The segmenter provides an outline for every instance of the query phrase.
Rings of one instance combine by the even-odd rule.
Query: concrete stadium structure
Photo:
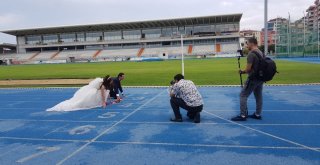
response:
[[[242,14],[231,14],[229,15],[208,16],[198,17],[158,20],[131,22],[68,26],[37,28],[1,31],[3,33],[16,36],[17,44],[17,53],[0,55],[0,60],[7,60],[11,63],[15,64],[26,63],[58,63],[84,61],[99,61],[138,60],[144,57],[151,57],[165,59],[176,58],[180,58],[182,50],[186,56],[198,56],[207,57],[211,56],[220,57],[234,56],[240,47],[239,40],[239,27]],[[183,40],[184,47],[181,49],[181,40]]]

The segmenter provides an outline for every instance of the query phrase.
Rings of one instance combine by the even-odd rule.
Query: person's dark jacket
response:
[[[123,91],[120,80],[118,79],[120,78],[113,78],[113,81],[114,91],[117,96],[119,96],[119,90],[122,94],[123,92]]]

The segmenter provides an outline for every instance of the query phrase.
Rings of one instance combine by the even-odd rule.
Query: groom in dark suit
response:
[[[116,98],[115,102],[119,103],[121,101],[120,92],[122,96],[124,96],[123,89],[121,85],[121,81],[125,79],[125,74],[123,73],[119,73],[118,76],[119,77],[113,78],[112,77],[113,81],[113,86],[114,86],[113,90],[110,91],[110,97],[114,98],[115,100]]]

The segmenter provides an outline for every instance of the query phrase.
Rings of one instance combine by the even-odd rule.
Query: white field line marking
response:
[[[0,157],[2,157],[7,154],[17,150],[23,146],[20,145],[16,147],[5,152],[1,154],[0,153]]]
[[[318,109],[305,110],[303,109],[291,110],[279,110],[273,109],[271,110],[265,109],[262,111],[267,112],[301,112],[320,112],[320,109],[316,110]],[[46,108],[36,107],[35,108],[27,107],[16,108],[12,107],[7,107],[3,108],[3,106],[0,110],[21,110],[38,109],[46,109],[47,107]],[[109,112],[109,110],[114,111],[131,111],[136,110],[132,108],[131,110],[130,108],[126,109],[117,108],[115,109],[107,109]],[[234,109],[235,110],[231,109],[232,110],[225,109],[227,110],[213,110],[211,111],[220,112],[232,112],[237,111],[238,113],[238,110]],[[101,109],[98,108],[91,110],[92,112],[98,112],[106,109],[99,108]],[[163,110],[162,108],[153,108],[152,111],[158,111]],[[151,111],[149,110],[140,110],[143,111]],[[69,113],[67,112],[58,112],[61,113]]]
[[[303,147],[284,147],[260,146],[250,146],[232,145],[228,145],[204,144],[190,144],[170,143],[162,143],[142,142],[124,142],[104,141],[96,141],[92,143],[96,143],[115,144],[122,144],[149,145],[160,145],[181,146],[200,147],[217,147],[236,148],[250,148],[254,149],[258,148],[265,149],[290,149],[309,150]],[[74,142],[83,143],[87,143],[91,141],[87,140],[72,140],[54,139],[28,138],[24,138],[6,137],[0,137],[0,139],[19,140],[27,141],[25,140],[34,141],[42,141],[61,142],[69,142],[76,143]],[[317,147],[313,148],[319,150],[320,148],[315,148]]]
[[[284,124],[278,123],[280,124],[245,124],[243,125],[252,126],[320,126],[320,124]],[[126,121],[128,122],[124,122],[122,123],[129,124],[176,124],[172,122],[134,122]],[[196,125],[233,125],[233,123],[225,122],[227,123],[217,123],[213,122],[203,123],[203,122]],[[195,124],[191,122],[189,123],[185,122],[187,123],[183,123],[186,124],[193,125]]]
[[[79,119],[83,119],[96,113],[98,111],[93,110],[93,111],[88,110],[91,111],[89,113],[84,115],[79,118]]]
[[[320,126],[320,124],[244,124],[242,125],[251,126]]]
[[[307,149],[310,150],[317,152],[320,152],[318,149],[307,146],[290,140],[279,137],[263,131],[255,129],[245,125],[234,122],[226,119],[215,114],[205,111],[204,112],[206,113],[214,116],[223,120],[234,124],[235,125],[237,125],[253,131],[256,132],[266,135],[271,137],[288,143],[293,144],[297,146],[299,146]]]
[[[0,139],[16,140],[20,140],[27,141],[25,140],[34,141],[44,141],[59,142],[71,142],[75,143],[77,142],[82,143],[86,143],[91,141],[89,140],[75,140],[59,139],[51,139],[35,138],[29,138],[13,137],[0,137]]]
[[[125,144],[144,145],[158,145],[175,146],[179,146],[198,147],[217,147],[234,148],[238,148],[257,149],[281,149],[304,150],[309,150],[303,147],[290,147],[280,146],[276,147],[268,146],[250,146],[234,145],[230,145],[210,144],[191,144],[171,143],[163,143],[143,142],[123,142],[105,141],[96,141],[91,143],[95,143],[112,144]],[[19,140],[27,141],[25,140],[34,141],[42,141],[61,142],[68,142],[77,143],[75,142],[82,143],[87,143],[91,141],[87,140],[72,140],[54,139],[26,138],[5,137],[0,137],[0,139]],[[319,150],[320,148],[313,148]]]
[[[42,99],[40,100],[1,100],[4,102],[21,102],[19,103],[23,102],[34,103],[32,102],[39,103],[49,103],[47,102],[55,103],[58,101],[54,100],[47,99]],[[145,99],[138,100],[136,99],[129,99],[125,98],[126,101],[144,101]],[[134,103],[126,103],[130,105],[128,105],[124,107],[128,107],[132,105]],[[63,99],[66,100],[66,98],[61,98],[62,101]],[[303,100],[298,100],[301,101],[305,101]],[[309,100],[304,100],[307,101]]]
[[[98,121],[85,121],[69,120],[40,120],[24,119],[0,119],[0,121],[18,121],[33,122],[59,122],[74,123],[113,123],[118,121],[102,121],[104,120]]]
[[[15,110],[37,110],[42,109],[45,113],[45,109],[49,108],[47,107],[34,107],[36,108],[28,107],[23,107],[17,108],[7,107],[3,108],[3,106],[0,110],[0,111]],[[93,112],[108,111],[132,111],[135,109],[131,108],[132,109],[128,108],[127,109],[119,108],[110,109],[94,108],[96,109],[80,110],[83,112],[87,111],[87,112],[89,111],[95,113]],[[71,113],[73,112],[49,112],[48,113],[59,114],[66,113],[64,114]],[[40,112],[38,111],[33,111],[36,112]],[[80,112],[79,110],[78,112]]]
[[[82,146],[78,149],[63,159],[56,164],[59,165],[60,165],[64,163],[64,162],[72,157],[81,151],[89,145],[94,142],[99,138],[105,134],[116,126],[118,125],[131,116],[145,106],[154,100],[163,93],[166,91],[163,91],[161,92],[146,102],[140,106],[135,110],[126,116],[116,123],[111,126],[94,138],[87,143]]]
[[[33,122],[54,122],[73,123],[115,123],[119,121],[82,121],[64,120],[41,120],[23,119],[0,119],[0,121],[14,121]],[[280,123],[276,124],[272,123],[267,123],[263,124],[244,124],[242,125],[251,126],[320,126],[320,122],[319,124],[306,123],[298,124],[300,123],[294,124]],[[130,124],[176,124],[172,122],[147,122],[149,121],[143,122],[128,121],[124,121],[121,123]],[[231,125],[234,123],[227,122],[223,123],[209,122],[205,123],[203,122],[196,125]],[[186,122],[183,124],[187,124],[194,125],[194,123],[190,123]],[[64,126],[60,127],[63,128]],[[57,129],[59,129],[58,127]]]
[[[294,147],[276,146],[252,146],[234,145],[229,145],[211,144],[192,144],[174,143],[163,143],[145,142],[125,142],[107,141],[95,141],[95,143],[112,144],[125,144],[144,145],[155,145],[174,146],[179,146],[198,147],[212,147],[231,148],[237,148],[256,149],[278,149],[303,150],[309,150],[303,147]]]
[[[36,149],[40,151],[39,152],[26,157],[20,159],[15,162],[19,163],[23,163],[27,161],[42,155],[47,154],[47,153],[56,151],[60,150],[60,147],[40,147]]]
[[[89,113],[79,118],[80,119],[84,119],[92,115],[98,114],[96,113],[101,111],[102,110],[94,110],[92,111],[88,110],[92,113]],[[109,112],[110,112],[110,110],[106,111]],[[103,112],[104,111],[102,111],[102,112]]]
[[[47,99],[48,100],[43,99],[39,100],[17,100],[11,99],[13,100],[1,100],[4,102],[8,102],[8,103],[12,102],[25,103],[25,102],[30,103],[54,103],[58,102],[53,100]],[[289,102],[286,100],[266,100],[263,102],[281,102],[279,103],[285,102]],[[144,98],[143,100],[129,99],[124,99],[127,101],[144,101]],[[221,103],[221,100],[212,100],[209,102],[217,103]],[[308,101],[310,100],[298,100],[298,102],[303,102]],[[63,101],[63,99],[68,99],[66,98],[61,98],[61,101]],[[248,101],[252,101],[255,99],[250,99]],[[126,103],[129,104],[133,104],[131,103]],[[235,102],[238,103],[240,102]]]
[[[320,108],[319,110],[263,110],[263,112],[320,112]],[[234,112],[234,111],[238,112],[240,110],[210,110],[213,112]]]
[[[50,132],[49,132],[43,136],[46,136],[50,134],[54,133],[63,128],[69,126],[69,124],[65,124],[67,125],[64,125],[55,129]]]

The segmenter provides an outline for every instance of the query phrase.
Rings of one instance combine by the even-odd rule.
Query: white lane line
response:
[[[23,163],[30,160],[45,154],[52,152],[57,151],[61,149],[60,147],[38,147],[37,149],[39,152],[28,156],[20,159],[15,162],[19,163]]]
[[[280,124],[244,124],[242,125],[251,126],[320,126],[320,124],[284,124],[278,123]]]
[[[243,125],[252,126],[320,126],[320,124],[284,124],[278,123],[280,124],[245,124]],[[144,122],[126,121],[122,123],[127,124],[174,124],[176,123],[170,122]],[[196,125],[233,125],[233,123],[226,122],[224,123],[208,122],[207,123],[203,122]],[[195,124],[191,122],[187,122],[183,124],[193,125]]]
[[[65,127],[69,126],[69,124],[65,124],[67,125],[64,125],[53,130],[44,135],[44,136],[48,136],[48,135],[58,131],[59,130]]]
[[[319,110],[313,110],[315,109],[311,110],[265,110],[264,108],[264,112],[320,112],[320,108]],[[210,110],[210,112],[238,112],[238,110],[234,109],[232,110]],[[164,109],[161,109],[160,107],[156,109],[153,109],[153,111],[161,111]],[[144,111],[151,111],[149,110],[141,110]]]
[[[75,140],[59,139],[51,139],[35,138],[29,138],[13,137],[0,137],[0,139],[13,140],[18,140],[27,141],[25,140],[34,141],[44,141],[59,142],[70,142],[77,143],[75,142],[86,143],[91,141],[89,140]]]
[[[0,119],[0,121],[17,121],[32,122],[61,122],[65,123],[63,122],[70,123],[113,123],[118,121],[102,121],[104,120],[98,121],[90,121],[84,120],[84,121],[68,120],[40,120],[24,119]]]
[[[234,148],[238,148],[257,149],[286,149],[291,150],[289,149],[296,150],[309,150],[303,147],[296,147],[276,146],[278,147],[270,146],[254,146],[234,145],[230,145],[210,144],[191,144],[171,143],[164,143],[144,142],[125,142],[107,141],[95,141],[91,143],[113,144],[124,144],[143,145],[156,145],[175,146],[179,146],[198,147],[215,147]],[[0,137],[0,139],[14,140],[31,141],[44,141],[49,142],[47,141],[54,142],[64,142],[81,143],[85,143],[92,142],[89,140],[75,140],[55,139],[51,139],[31,138],[25,138],[7,137]],[[314,147],[314,149],[320,150],[320,148]],[[3,156],[3,155],[4,154],[0,155]]]
[[[12,121],[31,122],[55,122],[70,123],[115,123],[119,121],[111,121],[113,120],[107,121],[102,121],[104,120],[99,121],[91,120],[93,121],[89,121],[83,120],[85,121],[64,120],[49,120],[23,119],[0,119],[0,121]],[[288,123],[270,123],[260,124],[256,123],[254,124],[244,124],[242,125],[251,126],[320,126],[320,123],[300,123],[302,124],[296,123],[292,124]],[[160,122],[162,121],[156,122],[152,122],[144,121],[146,122],[130,121],[124,121],[121,123],[128,124],[176,124],[172,122]],[[220,123],[214,122],[202,122],[196,125],[231,125],[234,123],[226,122],[218,122]],[[194,123],[185,122],[184,124],[187,124],[194,125]]]
[[[166,91],[167,90],[163,91],[158,94],[140,106],[135,110],[126,116],[116,123],[111,126],[94,138],[89,142],[85,144],[75,151],[57,163],[57,165],[61,165],[62,164],[69,159],[81,151],[89,145],[94,142],[99,138],[118,125],[131,116],[145,106],[154,100],[158,97],[163,93],[166,92]]]
[[[264,112],[320,112],[320,110],[264,110]],[[213,112],[236,112],[234,111],[238,112],[238,110],[210,110]]]
[[[263,131],[256,129],[250,127],[236,122],[234,122],[230,120],[228,120],[215,114],[205,111],[204,112],[206,113],[214,116],[223,120],[234,124],[235,125],[237,125],[253,131],[256,132],[266,135],[279,140],[292,144],[298,146],[303,147],[303,148],[317,152],[320,152],[318,149],[304,145],[287,139],[279,137]]]
[[[10,153],[17,150],[23,146],[20,145],[16,147],[5,152],[1,154],[0,153],[0,157],[2,157],[9,153]]]
[[[3,100],[1,101],[9,103],[14,102],[20,102],[35,103],[57,103],[57,101],[55,100],[47,100],[41,99],[43,100]],[[128,101],[143,101],[146,99],[141,100],[127,99],[125,100]],[[68,98],[63,98],[60,100],[65,100]]]
[[[289,110],[285,109],[283,110],[279,110],[271,109],[273,110],[264,109],[264,112],[320,112],[320,109],[304,110],[299,110],[301,109],[295,110]],[[36,108],[28,107],[5,107],[4,109],[2,106],[0,110],[31,110],[36,109],[36,110],[41,109],[45,109],[47,108],[35,107]],[[228,110],[211,110],[209,111],[218,112],[232,112],[237,111],[237,112],[239,111],[234,109],[230,109]],[[116,108],[114,109],[109,109],[107,110],[116,111],[131,111],[135,109],[126,109],[120,108]],[[90,110],[95,112],[103,110],[104,109],[93,109],[95,110]],[[158,109],[154,109],[152,110],[157,110],[161,111],[164,110],[160,108]],[[63,113],[68,113],[66,112],[60,112]],[[147,110],[145,111],[150,111],[151,110]],[[89,109],[88,111],[90,111]],[[144,111],[146,110],[142,110]]]
[[[1,107],[1,110],[31,110],[35,109],[37,110],[41,109],[45,109],[49,107]],[[86,112],[84,111],[88,112],[86,111],[94,112],[98,112],[102,110],[106,110],[101,108],[100,108],[96,108],[94,109],[88,110],[72,111],[75,112]],[[119,111],[123,110],[123,111],[127,110],[127,111],[131,110],[135,110],[135,108],[130,108],[122,109],[124,108],[119,108],[115,107],[117,108],[107,109],[110,110],[118,111],[121,110]],[[61,111],[63,112],[55,112],[58,113],[72,113],[70,112],[65,112]],[[50,113],[55,113],[53,112],[47,112]]]
[[[229,145],[211,144],[192,144],[174,143],[167,143],[143,142],[126,142],[108,141],[95,141],[95,143],[110,144],[124,144],[143,145],[153,145],[172,146],[178,146],[197,147],[210,147],[229,148],[236,148],[255,149],[275,149],[294,150],[308,150],[308,149],[301,147],[295,147],[277,146],[254,146],[236,145]]]
[[[83,116],[82,116],[79,118],[80,120],[85,119],[85,118],[90,116],[96,114],[96,111],[90,111],[92,112],[87,114]]]
[[[12,99],[14,100],[2,100],[3,102],[10,103],[14,102],[15,104],[15,102],[22,103],[57,103],[57,101],[51,100],[42,100],[44,99],[40,100],[16,100]],[[268,100],[263,102],[270,103],[275,103],[273,102],[280,103],[287,102],[289,101],[281,100]],[[217,100],[215,101],[209,101],[212,103],[222,103],[222,102]],[[297,100],[297,102],[304,102],[309,101],[311,100]],[[129,100],[125,100],[128,101],[145,101],[143,100],[136,100],[133,99]],[[65,100],[68,98],[63,98],[60,100]],[[255,101],[253,100],[247,100],[250,101]],[[235,102],[238,104],[239,104],[239,102]],[[227,103],[227,102],[228,101],[224,102]]]

